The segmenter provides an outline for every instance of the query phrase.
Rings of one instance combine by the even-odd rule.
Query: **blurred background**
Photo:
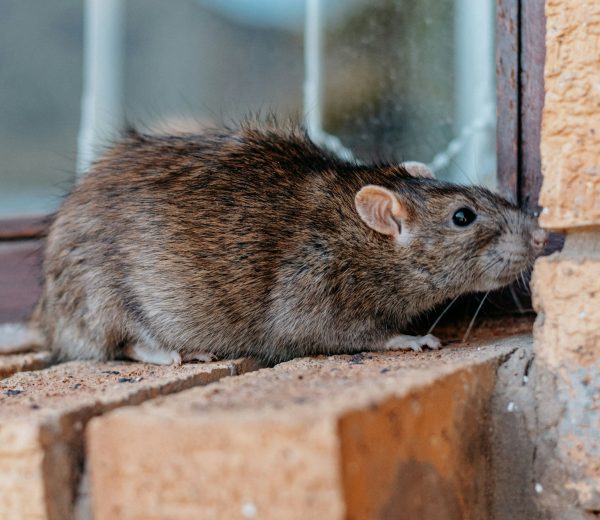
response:
[[[0,218],[54,211],[76,178],[111,139],[116,137],[126,121],[148,131],[195,131],[203,126],[235,121],[250,114],[273,112],[284,118],[291,117],[305,123],[314,139],[344,155],[363,160],[417,160],[429,164],[440,177],[454,182],[496,185],[495,125],[494,0],[44,0],[0,0]]]

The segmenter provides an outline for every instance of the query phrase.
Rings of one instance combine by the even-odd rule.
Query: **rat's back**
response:
[[[147,349],[176,354],[187,359],[202,351],[223,358],[252,352],[264,342],[269,330],[269,302],[282,260],[304,240],[309,223],[332,196],[324,186],[327,176],[352,171],[353,165],[337,161],[311,143],[302,132],[248,127],[233,131],[213,131],[197,136],[149,136],[131,132],[94,164],[90,172],[80,180],[59,211],[49,233],[45,255],[43,294],[34,317],[53,349],[63,358],[109,359]]]

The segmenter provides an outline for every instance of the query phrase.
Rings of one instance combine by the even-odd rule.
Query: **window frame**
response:
[[[38,215],[0,219],[0,322],[21,321],[28,318],[39,296],[42,278],[41,270],[43,242],[42,238],[48,227],[51,215]]]
[[[544,100],[544,73],[546,21],[544,8],[546,0],[497,0],[496,25],[497,117],[497,178],[500,191],[529,211],[539,211],[539,194],[542,182],[540,149],[541,125]]]
[[[542,180],[540,149],[540,136],[544,94],[545,27],[544,0],[496,0],[496,88],[497,110],[497,178],[500,192],[530,211],[537,211]],[[36,215],[0,219],[0,323],[27,319],[39,295],[42,277],[41,271],[43,238],[53,215]],[[507,300],[507,312],[514,312],[514,304]]]

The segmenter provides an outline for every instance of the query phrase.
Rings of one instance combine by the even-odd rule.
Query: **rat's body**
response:
[[[455,295],[507,284],[534,259],[537,247],[531,246],[536,224],[507,202],[483,189],[452,186],[432,179],[413,178],[402,166],[362,166],[341,161],[312,144],[302,132],[249,127],[234,131],[211,132],[198,136],[160,137],[132,133],[95,164],[90,173],[79,182],[58,213],[48,235],[44,267],[45,289],[33,319],[53,349],[63,358],[111,359],[124,356],[164,363],[196,358],[252,355],[273,362],[297,356],[440,345],[434,337],[412,338],[401,335],[412,317]],[[455,230],[447,220],[464,205],[479,211],[477,226]],[[394,193],[396,203],[387,203],[388,193]]]

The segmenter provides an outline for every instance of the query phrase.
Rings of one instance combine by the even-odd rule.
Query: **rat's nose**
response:
[[[538,252],[542,250],[545,246],[547,244],[548,236],[547,232],[540,228],[536,228],[531,234],[531,244]]]

